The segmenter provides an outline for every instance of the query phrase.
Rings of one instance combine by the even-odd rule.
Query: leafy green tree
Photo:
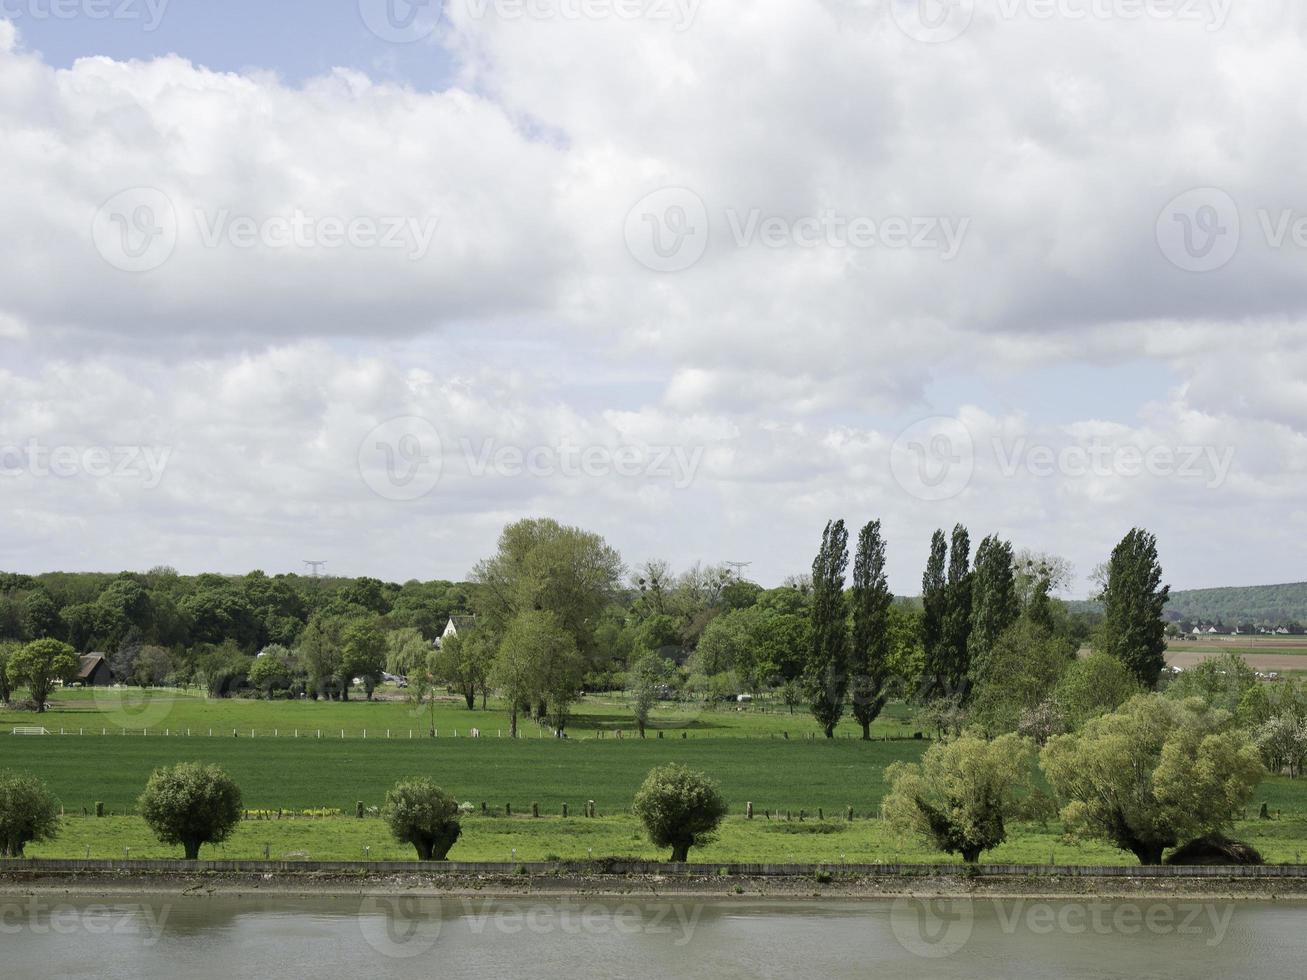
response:
[[[25,639],[58,638],[61,633],[62,622],[60,618],[58,608],[50,594],[44,588],[37,588],[24,597],[22,605],[22,623]]]
[[[382,813],[396,841],[414,845],[419,861],[444,861],[461,834],[458,803],[452,796],[426,778],[414,778],[397,782],[387,793]]]
[[[989,670],[989,660],[1000,637],[1015,624],[1020,613],[1015,581],[1013,551],[1010,543],[991,534],[982,540],[977,550],[972,574],[971,625],[968,640],[969,673],[974,683],[976,678],[986,677],[992,685],[997,679],[998,672]]]
[[[804,696],[803,688],[798,679],[791,679],[785,681],[781,689],[781,697],[783,702],[788,708],[791,715],[795,714],[795,709],[803,704]]]
[[[0,641],[0,705],[7,704],[11,699],[13,693],[8,671],[8,664],[13,655],[19,648],[20,644],[10,641]]]
[[[58,834],[60,827],[59,804],[40,780],[33,776],[6,770],[0,772],[0,857],[23,858],[26,844],[54,839]]]
[[[1164,689],[1167,696],[1183,699],[1196,696],[1210,707],[1223,709],[1233,714],[1237,713],[1248,691],[1259,686],[1256,672],[1249,666],[1242,656],[1232,651],[1225,651],[1217,656],[1208,659],[1180,674]]]
[[[1053,698],[1068,726],[1074,730],[1092,718],[1112,712],[1143,691],[1135,676],[1119,659],[1102,653],[1092,653],[1087,658],[1070,661],[1053,693]]]
[[[924,659],[921,698],[927,699],[947,689],[946,680],[950,673],[949,658],[945,641],[945,622],[948,610],[947,577],[947,540],[943,529],[938,529],[933,533],[927,566],[922,579],[922,593],[923,613],[921,627],[921,636]]]
[[[1155,536],[1137,527],[1131,530],[1114,549],[1107,570],[1107,580],[1101,598],[1105,611],[1098,635],[1101,650],[1117,658],[1127,665],[1146,689],[1155,689],[1165,661],[1165,624],[1162,617],[1171,587],[1161,585],[1162,570],[1159,563]]]
[[[406,677],[428,667],[430,658],[434,648],[418,629],[413,627],[405,627],[391,630],[386,633],[386,667],[389,672],[401,677]]]
[[[966,528],[959,524],[953,529],[950,545],[947,581],[945,591],[945,614],[943,624],[943,645],[946,668],[945,673],[945,688],[947,693],[964,701],[968,698],[970,670],[969,643],[971,631],[973,576],[970,567],[970,538]]]
[[[85,652],[91,649],[96,627],[96,615],[94,607],[88,603],[65,605],[60,611],[60,618],[63,625],[63,634],[75,650]]]
[[[1103,839],[1134,854],[1143,865],[1160,864],[1164,850],[1197,837],[1226,831],[1247,804],[1264,772],[1257,751],[1246,733],[1235,728],[1228,712],[1210,709],[1196,699],[1181,701],[1158,695],[1138,695],[1114,713],[1089,720],[1078,733],[1053,737],[1040,754],[1044,773],[1064,807],[1061,816],[1071,831]]]
[[[687,862],[690,847],[703,846],[714,841],[716,831],[728,813],[728,806],[714,782],[704,774],[676,763],[652,769],[635,795],[633,813],[644,825],[652,843],[659,847],[671,847],[671,862]]]
[[[168,679],[173,667],[172,657],[168,650],[158,646],[148,645],[140,648],[134,660],[131,682],[142,688],[160,686]]]
[[[503,637],[491,671],[491,682],[502,694],[508,705],[511,737],[517,737],[519,711],[542,699],[553,708],[557,721],[565,720],[567,707],[575,696],[582,674],[582,664],[571,633],[564,629],[556,614],[545,611],[523,612],[513,619]]]
[[[220,767],[199,763],[181,763],[169,768],[155,769],[138,803],[141,816],[162,844],[183,846],[185,860],[198,860],[200,845],[221,843],[229,838],[242,817],[242,797],[238,786]]]
[[[848,559],[847,534],[842,519],[828,523],[823,533],[822,543],[812,568],[813,594],[811,609],[812,641],[805,674],[805,686],[813,716],[821,726],[827,738],[833,738],[835,728],[843,714],[849,679],[849,635],[843,590]]]
[[[486,691],[490,673],[494,665],[496,654],[494,639],[487,629],[477,628],[444,638],[431,660],[433,676],[455,687],[464,698],[468,710],[474,710],[477,693]]]
[[[1006,821],[1018,810],[1018,791],[1030,785],[1032,750],[1028,741],[1010,733],[991,742],[971,734],[947,741],[934,743],[918,763],[893,763],[884,773],[890,788],[884,803],[886,818],[898,829],[917,834],[945,853],[960,854],[967,863],[976,863],[982,853],[1006,841]]]
[[[984,668],[973,688],[970,718],[992,736],[1017,730],[1023,717],[1050,698],[1058,682],[1070,664],[1075,651],[1058,642],[1048,630],[1026,617],[1021,617],[998,637],[990,647],[983,660]]]
[[[668,661],[654,653],[648,653],[638,660],[632,668],[629,683],[633,714],[640,737],[644,738],[651,710],[659,699],[661,692],[667,685],[672,675],[673,665]]]
[[[33,641],[11,653],[8,660],[7,671],[11,684],[15,687],[26,687],[38,713],[45,711],[50,692],[56,681],[71,681],[76,677],[80,667],[80,660],[72,647],[59,641],[47,638]]]
[[[552,613],[560,626],[572,636],[574,645],[589,666],[596,663],[600,654],[595,639],[595,629],[605,608],[615,599],[624,569],[619,554],[598,535],[548,519],[526,519],[506,526],[500,536],[497,553],[476,565],[472,577],[477,587],[473,602],[481,624],[497,636],[504,636],[510,622],[521,613],[539,611]]]
[[[342,657],[341,623],[338,619],[314,614],[309,621],[298,642],[296,653],[302,668],[308,679],[310,697],[316,700],[319,696],[334,698],[338,693],[338,679]]]
[[[293,681],[293,673],[290,662],[289,652],[280,647],[268,647],[250,665],[248,673],[249,682],[267,697],[272,697],[281,692],[289,690]]]
[[[860,530],[854,566],[852,596],[853,614],[852,643],[850,659],[852,711],[863,731],[862,740],[870,740],[870,726],[882,711],[888,697],[888,685],[891,675],[892,639],[890,628],[890,610],[893,598],[889,590],[885,570],[886,551],[879,521],[871,521]]]
[[[1253,738],[1267,770],[1278,774],[1287,768],[1290,778],[1301,776],[1307,763],[1307,722],[1289,713],[1284,713],[1272,717],[1257,726],[1253,733]]]
[[[384,670],[387,649],[386,636],[376,621],[371,619],[359,619],[347,624],[340,635],[342,643],[340,664],[338,668],[343,700],[348,700],[348,692],[355,678],[361,680],[369,702]]]

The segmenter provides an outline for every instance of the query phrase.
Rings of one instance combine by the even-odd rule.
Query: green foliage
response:
[[[430,659],[432,676],[455,687],[463,697],[469,710],[474,709],[476,696],[479,691],[485,696],[497,652],[494,640],[487,629],[472,629],[444,638],[439,648]]]
[[[1030,785],[1032,750],[1028,741],[1010,733],[990,742],[976,735],[966,735],[930,746],[919,764],[895,763],[885,773],[891,789],[884,802],[886,818],[899,830],[911,832],[931,841],[941,852],[961,854],[968,863],[975,863],[982,853],[1006,841],[1006,821],[1018,810],[1018,791]]]
[[[426,778],[415,778],[399,782],[387,792],[382,814],[396,841],[413,845],[420,861],[443,861],[460,836],[459,806],[456,799]]]
[[[1013,550],[1010,543],[991,535],[982,540],[977,550],[972,577],[970,631],[968,637],[969,672],[972,678],[993,682],[1004,674],[1001,670],[995,670],[989,661],[999,640],[1016,622],[1020,612],[1015,581]],[[1047,616],[1047,607],[1037,604],[1041,616]],[[1052,630],[1046,625],[1042,630],[1047,633]]]
[[[58,835],[60,826],[59,803],[42,782],[31,775],[5,770],[0,772],[0,857],[22,858],[26,844],[54,839]]]
[[[1251,798],[1263,772],[1258,753],[1245,733],[1234,728],[1229,713],[1211,709],[1198,700],[1180,701],[1158,695],[1138,695],[1113,714],[1089,720],[1079,733],[1054,737],[1042,751],[1041,762],[1048,781],[1064,805],[1061,816],[1071,831],[1106,840],[1134,854],[1142,864],[1159,864],[1164,850],[1190,839],[1227,830]]]
[[[635,663],[629,675],[628,689],[631,699],[633,712],[639,735],[644,737],[651,710],[658,700],[661,690],[668,685],[674,671],[674,665],[656,654],[648,653]]]
[[[1169,586],[1161,586],[1162,570],[1157,557],[1156,536],[1137,528],[1131,530],[1113,551],[1108,567],[1108,578],[1101,598],[1104,606],[1104,616],[1098,636],[1099,649],[1117,658],[1127,665],[1146,690],[1155,688],[1164,664],[1165,645],[1163,612],[1168,598]]]
[[[822,727],[827,738],[831,738],[844,709],[849,680],[849,640],[843,591],[848,558],[847,533],[842,519],[828,523],[823,533],[822,544],[812,566],[811,645],[804,678],[812,715]]]
[[[947,539],[941,528],[932,535],[929,557],[922,583],[922,596],[923,612],[921,624],[921,638],[923,650],[923,689],[920,693],[923,698],[935,696],[948,688],[949,664],[950,660],[945,644],[944,626],[948,608],[947,583]]]
[[[1259,685],[1256,674],[1247,664],[1243,657],[1231,651],[1226,651],[1215,657],[1210,658],[1176,676],[1167,686],[1165,692],[1168,696],[1181,699],[1197,697],[1210,707],[1222,709],[1235,715],[1249,691]]]
[[[677,764],[671,764],[652,769],[635,795],[632,812],[643,823],[651,841],[655,846],[672,848],[671,862],[686,862],[689,848],[706,845],[712,841],[718,828],[728,813],[728,806],[714,782],[704,774]]]
[[[851,677],[850,690],[854,717],[862,727],[864,740],[870,740],[870,726],[883,709],[888,697],[893,649],[890,615],[893,597],[889,590],[885,570],[886,551],[879,520],[864,525],[859,534],[853,577],[852,600],[852,639],[849,665]]]
[[[289,652],[284,647],[273,646],[266,649],[249,667],[248,676],[250,683],[266,696],[270,697],[278,693],[289,689],[293,680],[293,675]]]
[[[1069,728],[1076,729],[1090,719],[1114,711],[1133,697],[1143,692],[1142,687],[1127,666],[1116,658],[1104,653],[1092,653],[1087,658],[1074,660],[1068,665],[1053,693],[1053,699]]]
[[[239,787],[220,767],[199,763],[181,763],[174,766],[155,770],[138,802],[141,816],[162,843],[183,846],[186,860],[197,860],[200,846],[207,843],[216,844],[226,840],[240,821],[242,814],[242,799]]]
[[[14,653],[18,650],[20,645],[16,642],[0,641],[0,704],[7,704],[12,698],[12,684],[8,671],[8,665]]]
[[[26,687],[38,713],[44,710],[55,681],[70,681],[77,676],[81,662],[72,647],[59,641],[47,638],[33,641],[10,653],[6,669],[10,684],[15,687]]]
[[[549,611],[529,611],[518,614],[510,623],[503,637],[491,671],[491,682],[501,693],[509,705],[510,733],[516,737],[520,707],[540,703],[547,707],[556,728],[561,730],[565,725],[569,707],[576,696],[582,679],[583,665],[572,634],[564,628],[558,616]]]
[[[1231,624],[1247,622],[1270,625],[1301,624],[1307,623],[1307,582],[1289,584],[1177,591],[1170,594],[1168,606],[1168,618]]]
[[[615,598],[623,569],[619,554],[599,535],[549,519],[528,519],[505,526],[500,536],[496,555],[477,564],[471,577],[479,587],[473,600],[481,625],[496,635],[504,635],[515,618],[524,612],[551,612],[559,626],[569,634],[584,663],[594,667],[600,656],[594,632],[604,610]]]
[[[344,697],[348,700],[348,691],[355,677],[362,682],[367,698],[371,700],[385,666],[387,643],[385,634],[376,619],[364,618],[352,621],[343,628],[341,635],[341,657],[338,669],[341,688]]]
[[[1075,651],[1053,637],[1049,630],[1026,617],[1021,617],[992,643],[981,662],[983,666],[973,692],[971,719],[992,735],[1017,730],[1022,720],[1048,698],[1071,663]]]

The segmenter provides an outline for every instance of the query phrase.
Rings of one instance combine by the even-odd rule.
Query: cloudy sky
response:
[[[542,514],[600,531],[629,561],[745,561],[765,585],[808,567],[826,518],[884,521],[895,591],[916,593],[932,528],[958,523],[1071,559],[1083,594],[1093,567],[1134,524],[1156,531],[1169,581],[1181,588],[1307,579],[1307,184],[1307,107],[1301,91],[1307,24],[1296,3],[1258,0],[447,0],[443,8],[395,0],[0,0],[0,568],[291,572],[318,558],[333,572],[396,579],[464,576],[508,520]]]

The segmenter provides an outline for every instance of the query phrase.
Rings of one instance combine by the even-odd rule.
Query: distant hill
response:
[[[1230,626],[1251,622],[1257,625],[1276,626],[1296,623],[1307,624],[1307,582],[1277,585],[1215,588],[1172,592],[1166,608],[1166,618],[1173,622],[1183,620],[1211,622],[1219,621]],[[1089,601],[1071,601],[1067,606],[1074,611],[1083,612],[1101,611],[1101,604]]]

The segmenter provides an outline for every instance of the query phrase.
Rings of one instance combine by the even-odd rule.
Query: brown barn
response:
[[[104,654],[93,654],[80,656],[81,665],[76,681],[85,686],[110,686],[112,682],[111,676],[107,661]]]

